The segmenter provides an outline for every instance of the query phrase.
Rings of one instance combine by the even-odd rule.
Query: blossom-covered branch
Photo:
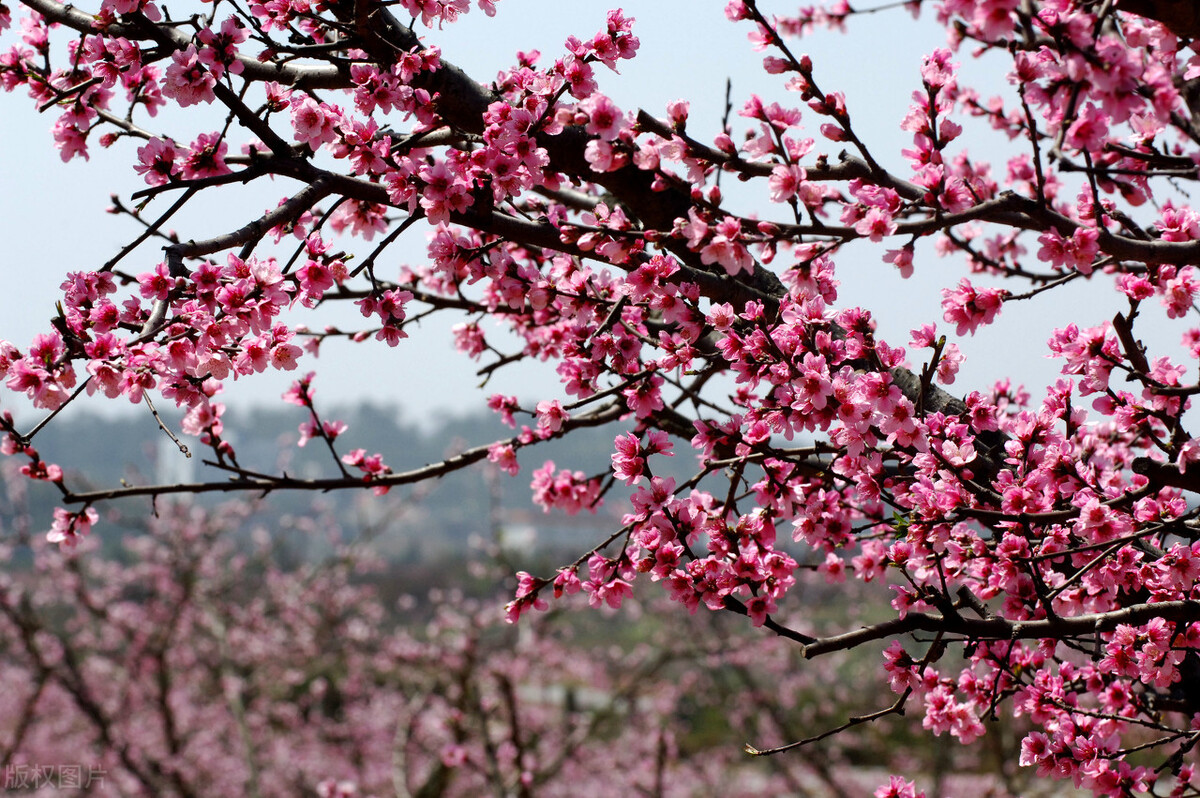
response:
[[[0,59],[0,85],[57,114],[53,139],[64,160],[88,158],[100,147],[124,154],[149,188],[116,209],[141,225],[132,243],[94,269],[68,274],[53,325],[26,347],[0,342],[4,384],[52,415],[84,393],[141,404],[155,393],[184,412],[183,433],[196,437],[228,480],[79,490],[33,447],[39,430],[5,418],[3,451],[64,498],[49,536],[68,547],[89,534],[104,503],[125,496],[411,485],[486,460],[515,476],[536,444],[610,421],[619,426],[607,462],[530,468],[533,499],[547,510],[595,511],[603,499],[622,503],[613,533],[552,574],[520,574],[509,620],[580,591],[596,606],[618,607],[645,581],[688,609],[739,612],[811,657],[888,640],[881,679],[901,699],[836,729],[847,730],[920,703],[926,729],[971,743],[1000,711],[1026,722],[1021,763],[1108,796],[1160,789],[1192,796],[1193,721],[1200,699],[1187,685],[1200,670],[1200,533],[1191,399],[1198,388],[1200,217],[1182,188],[1200,165],[1195,20],[1178,3],[978,0],[904,4],[947,30],[951,42],[912,65],[913,98],[894,141],[860,123],[854,103],[796,43],[823,26],[841,29],[859,13],[843,2],[781,16],[755,0],[730,0],[723,11],[761,55],[762,81],[796,100],[740,99],[737,125],[700,132],[685,99],[659,109],[624,110],[600,85],[641,47],[632,16],[613,9],[595,32],[569,37],[556,54],[516,53],[512,67],[483,84],[434,44],[471,5],[465,0],[223,2],[193,16],[173,17],[151,0],[103,0],[89,9],[30,0]],[[223,385],[270,369],[295,370],[333,336],[384,347],[415,346],[419,319],[459,313],[452,340],[480,376],[545,362],[561,380],[562,395],[482,399],[515,433],[418,469],[393,474],[383,453],[342,446],[356,432],[319,414],[307,376],[284,397],[305,411],[298,444],[318,439],[332,460],[327,476],[302,479],[246,465],[222,433]],[[1098,283],[1111,289],[1114,305],[1095,318],[1064,318],[1045,346],[1007,340],[1059,359],[1062,377],[1034,396],[1006,376],[960,391],[961,340],[993,324],[1017,301],[1057,313],[1074,291]],[[839,295],[839,264],[875,247],[875,267],[940,290],[942,312],[895,341],[879,333],[876,308],[849,307]],[[250,208],[222,233],[167,235],[161,226],[197,196],[265,178],[285,187],[275,209]],[[884,589],[874,615],[839,634],[811,627],[798,586],[851,581]],[[991,99],[959,81],[961,57],[983,58],[1012,88]],[[390,263],[392,243],[419,230],[428,236],[425,261],[413,267]],[[326,308],[353,301],[365,320],[360,330],[327,326]],[[1181,347],[1147,346],[1149,324],[1177,325]],[[990,164],[965,142],[1001,138],[1007,161]],[[156,235],[168,240],[163,262],[147,262],[138,245]],[[181,131],[166,105],[186,109],[208,132]],[[684,479],[663,466],[686,452],[697,461]],[[170,208],[142,219],[142,210],[171,196]],[[514,719],[507,734],[519,749],[527,740]],[[879,794],[913,793],[902,779]],[[723,174],[746,184],[732,196]]]

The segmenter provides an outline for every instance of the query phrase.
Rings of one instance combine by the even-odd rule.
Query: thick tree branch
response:
[[[1042,620],[1014,621],[998,617],[986,618],[969,618],[958,615],[948,616],[910,612],[906,616],[819,640],[802,646],[805,658],[811,658],[835,651],[850,649],[871,641],[893,638],[918,631],[959,635],[972,640],[1027,640],[1084,638],[1111,631],[1121,624],[1137,626],[1157,618],[1183,624],[1200,621],[1200,601],[1175,601],[1169,602],[1138,604],[1113,611]]]

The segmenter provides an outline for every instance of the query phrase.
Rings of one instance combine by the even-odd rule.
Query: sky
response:
[[[132,170],[134,146],[121,144],[106,152],[93,144],[90,161],[60,162],[49,135],[54,113],[38,114],[27,96],[0,95],[0,272],[8,289],[0,291],[0,337],[24,348],[36,333],[46,330],[64,273],[98,268],[139,232],[130,220],[106,214],[113,193],[125,198],[146,185]],[[734,112],[751,93],[799,106],[798,98],[782,90],[783,79],[761,72],[761,57],[746,40],[748,24],[731,25],[723,16],[724,0],[628,0],[622,6],[642,44],[636,59],[622,62],[619,76],[599,68],[600,88],[624,110],[643,108],[662,118],[669,100],[691,100],[689,133],[705,141],[720,129],[727,79],[732,82]],[[427,323],[398,347],[327,343],[319,360],[300,366],[317,370],[317,399],[332,404],[351,404],[365,398],[398,405],[407,417],[456,413],[480,408],[489,393],[515,394],[529,402],[563,396],[551,367],[544,363],[500,373],[481,391],[475,363],[452,350],[448,321]],[[903,176],[909,173],[899,151],[911,143],[899,127],[919,78],[921,56],[944,44],[944,32],[928,12],[917,22],[902,8],[852,18],[846,34],[822,31],[791,45],[794,51],[811,55],[821,89],[844,91],[854,124],[879,160]],[[547,62],[561,54],[568,34],[585,38],[602,29],[610,0],[500,0],[495,19],[476,10],[444,29],[423,31],[426,42],[441,46],[443,56],[483,82],[514,63],[516,51],[540,50]],[[1088,327],[1111,318],[1123,305],[1110,286],[1099,279],[1039,301],[1006,305],[999,322],[960,344],[967,358],[956,389],[983,389],[1003,375],[1037,388],[1053,380],[1059,366],[1043,358],[1050,331],[1071,318]],[[909,331],[923,322],[941,321],[940,287],[954,284],[964,272],[960,264],[918,251],[917,275],[906,282],[880,260],[881,246],[851,246],[838,257],[842,305],[859,305],[875,312],[881,336],[894,345],[906,345]],[[183,238],[203,238],[238,227],[288,194],[289,185],[230,188],[178,216],[174,227]],[[275,372],[229,384],[223,400],[232,405],[274,402],[297,374]],[[983,95],[1008,91],[1004,62],[975,63],[963,52],[955,59],[965,63],[961,82],[980,84]],[[379,262],[381,276],[424,260],[424,232],[416,227]],[[1006,156],[1012,146],[978,122],[968,121],[964,141],[974,155]],[[222,121],[208,109],[191,109],[171,117],[195,132],[217,128]],[[146,244],[122,265],[133,274],[151,269],[162,256],[157,244]],[[758,193],[735,198],[753,205],[765,216],[780,212]],[[111,412],[121,405],[95,396],[81,403],[88,411]],[[836,155],[841,146],[820,139],[814,114],[806,113],[819,149]],[[796,5],[763,3],[766,10],[791,13]],[[1178,332],[1154,330],[1167,344],[1178,341]],[[0,407],[24,409],[5,391]],[[343,313],[341,323],[353,323],[356,313]],[[994,169],[1003,176],[1003,156]],[[735,132],[746,127],[734,117]]]

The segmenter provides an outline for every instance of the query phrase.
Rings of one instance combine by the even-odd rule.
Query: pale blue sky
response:
[[[0,270],[11,289],[0,292],[0,335],[23,348],[51,316],[64,272],[98,267],[138,232],[129,221],[105,214],[112,192],[126,197],[145,185],[133,172],[134,148],[126,143],[106,152],[93,144],[90,162],[60,163],[48,133],[53,113],[38,116],[27,97],[0,95],[0,239]],[[760,71],[761,56],[746,42],[747,24],[734,25],[723,19],[723,0],[630,0],[622,5],[643,45],[636,60],[622,63],[620,76],[600,68],[601,89],[626,111],[640,107],[663,117],[666,102],[683,97],[693,101],[689,133],[707,141],[720,127],[726,77],[732,78],[735,110],[751,92],[797,105],[798,98],[781,90],[783,80]],[[430,325],[393,350],[381,345],[329,344],[319,361],[305,366],[319,371],[318,396],[326,401],[351,402],[363,397],[396,402],[412,415],[480,407],[487,392],[515,393],[529,400],[560,395],[553,371],[544,364],[497,376],[483,394],[474,389],[476,365],[451,350],[447,326]],[[916,23],[904,10],[853,18],[847,36],[821,31],[791,48],[812,55],[816,79],[824,90],[844,90],[856,128],[883,163],[905,175],[909,172],[898,152],[910,142],[897,128],[919,79],[920,56],[944,44],[944,33],[928,14]],[[425,31],[426,40],[442,47],[443,55],[483,81],[514,62],[516,50],[540,49],[547,60],[557,56],[568,33],[584,38],[601,29],[610,3],[590,0],[501,0],[496,19],[476,11],[444,30]],[[1043,359],[1048,332],[1069,316],[1088,326],[1111,317],[1122,305],[1110,288],[1097,282],[1042,301],[1006,307],[998,324],[960,345],[969,356],[957,388],[984,388],[994,379],[1009,373],[1033,386],[1053,379],[1058,366]],[[864,305],[876,313],[882,335],[894,345],[907,344],[909,328],[941,318],[939,287],[956,283],[963,270],[952,262],[919,256],[916,278],[904,282],[880,260],[881,247],[858,245],[838,257],[843,303]],[[238,187],[180,217],[174,227],[186,238],[202,238],[240,225],[284,196],[283,183],[265,189]],[[273,401],[295,375],[274,373],[228,385],[227,402]],[[424,256],[424,231],[415,229],[379,265],[385,277],[402,262],[419,262]],[[1008,151],[1004,139],[976,122],[962,139],[974,154]],[[984,80],[983,94],[1002,92],[1004,62],[967,66],[967,76]],[[160,257],[157,245],[146,245],[124,263],[125,270],[148,271]],[[805,114],[818,149],[835,155],[841,146],[820,139],[813,113]],[[756,204],[764,215],[779,214],[762,196],[748,195],[738,201]],[[189,133],[216,127],[220,119],[196,125],[190,110],[187,118]],[[113,403],[91,398],[85,405],[94,410]],[[1173,345],[1179,332],[1167,330],[1162,335]],[[16,406],[7,392],[0,407]],[[743,120],[734,118],[734,131],[743,130]],[[775,6],[792,12],[794,3]]]

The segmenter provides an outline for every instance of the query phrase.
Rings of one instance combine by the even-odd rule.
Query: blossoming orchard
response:
[[[859,648],[875,652],[877,709],[770,750],[749,744],[745,756],[787,757],[827,736],[900,713],[919,718],[926,732],[974,744],[1006,715],[1021,731],[1019,765],[1101,795],[1200,795],[1195,769],[1200,726],[1200,447],[1189,407],[1200,388],[1200,213],[1189,205],[1200,157],[1200,15],[1184,0],[914,0],[901,8],[945,28],[948,43],[915,65],[900,170],[881,165],[896,136],[862,129],[837,80],[802,50],[814,28],[842,28],[857,12],[843,1],[825,9],[731,0],[723,12],[749,39],[740,57],[761,62],[760,82],[791,102],[735,94],[723,128],[690,120],[686,98],[661,108],[625,109],[604,92],[606,77],[640,54],[634,12],[609,11],[602,29],[578,31],[553,52],[516,52],[502,75],[468,75],[430,40],[467,12],[497,14],[496,0],[269,0],[223,0],[179,12],[149,0],[20,0],[17,11],[0,7],[0,83],[53,117],[53,142],[64,161],[122,152],[146,186],[112,210],[140,225],[136,239],[65,278],[52,323],[30,343],[0,342],[0,376],[42,411],[41,421],[3,420],[3,453],[60,493],[48,540],[68,549],[92,533],[107,502],[126,497],[368,488],[379,494],[486,462],[530,481],[537,504],[574,514],[621,502],[611,535],[553,573],[521,573],[506,615],[517,624],[569,593],[615,609],[634,592],[669,596],[683,613],[732,613],[807,660]],[[458,313],[453,342],[483,375],[510,368],[552,368],[562,393],[533,400],[497,394],[486,401],[514,433],[415,470],[391,469],[388,453],[344,447],[345,424],[322,413],[316,355],[325,341],[344,336],[381,350],[423,346],[414,320]],[[81,393],[185,412],[177,445],[201,449],[223,477],[208,482],[87,487],[38,453],[38,433]],[[997,372],[992,389],[955,392],[962,341],[1024,302],[1052,313],[1063,297],[1099,282],[1122,302],[1114,318],[1062,318],[1049,341],[1028,343],[1030,357],[1057,357],[1062,378],[1027,392]],[[301,438],[329,452],[327,476],[308,479],[244,466],[222,427],[222,386],[279,368],[299,377],[283,399],[301,408]],[[863,267],[940,281],[942,313],[895,341],[877,335],[876,313],[839,302],[840,265],[852,257]],[[211,237],[169,227],[179,210],[214,188],[274,181],[279,203]],[[805,583],[887,585],[869,618],[829,635],[813,627],[798,592]],[[540,444],[608,423],[620,424],[605,469],[536,461]],[[994,98],[959,81],[959,69],[978,56],[1006,65],[1007,93]],[[968,154],[966,132],[1000,141],[1008,154],[991,164]],[[400,238],[428,241],[424,260],[399,269],[390,249]],[[362,311],[359,329],[327,326],[327,310],[340,302]],[[1157,352],[1142,339],[1171,319],[1183,341]],[[915,796],[914,774],[897,774],[875,796]],[[213,121],[198,135],[171,128],[193,118]],[[164,255],[148,263],[139,244],[158,240]],[[663,476],[666,463],[691,469],[686,479]]]

